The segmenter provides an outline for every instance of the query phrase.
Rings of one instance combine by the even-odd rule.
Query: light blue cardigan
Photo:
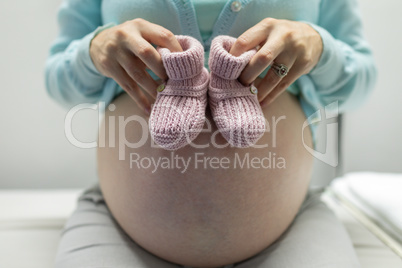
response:
[[[362,22],[357,0],[230,0],[225,4],[215,24],[209,39],[202,40],[193,3],[188,0],[65,0],[60,8],[58,15],[60,34],[51,46],[49,56],[46,63],[46,86],[50,96],[67,108],[83,102],[94,103],[101,101],[108,103],[122,91],[115,81],[100,74],[94,66],[89,54],[89,43],[95,35],[105,28],[139,17],[160,25],[170,30],[175,34],[191,35],[203,43],[206,52],[205,63],[207,63],[211,41],[215,36],[223,34],[236,37],[266,17],[301,21],[309,24],[321,35],[323,42],[323,52],[318,63],[310,73],[299,78],[288,90],[298,96],[303,110],[310,121],[318,120],[313,115],[318,108],[337,102],[340,113],[353,108],[365,100],[374,86],[377,72],[370,47],[363,35]],[[158,78],[151,70],[152,78]],[[233,2],[238,2],[235,9]],[[265,75],[267,69],[261,76]]]

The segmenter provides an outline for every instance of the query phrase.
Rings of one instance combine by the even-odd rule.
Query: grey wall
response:
[[[379,80],[376,88],[368,103],[356,111],[348,113],[345,117],[344,131],[344,168],[345,172],[363,170],[387,172],[402,172],[402,49],[402,18],[400,14],[402,2],[398,0],[386,0],[382,1],[367,0],[361,1],[362,11],[365,17],[366,29],[366,34],[372,45],[379,68]]]
[[[65,110],[61,108],[48,97],[44,85],[44,65],[51,41],[56,37],[57,27],[55,14],[61,1],[40,0],[36,1],[22,1],[2,0],[0,4],[0,23],[3,29],[1,34],[0,53],[0,63],[1,85],[0,97],[1,101],[0,112],[1,116],[0,147],[0,187],[5,188],[30,187],[34,188],[71,187],[85,186],[95,181],[95,151],[75,148],[66,139],[64,135],[64,124]],[[94,117],[95,113],[86,112],[79,115],[74,122],[76,133],[80,138],[89,140],[96,137],[96,121],[89,118]]]
[[[14,1],[4,0],[0,2],[0,23],[3,27],[0,45],[0,72],[2,89],[0,93],[1,104],[0,109],[1,118],[0,137],[0,188],[47,188],[84,187],[96,181],[95,149],[78,149],[68,142],[64,134],[64,119],[66,112],[51,100],[45,92],[43,77],[44,64],[50,43],[57,35],[56,12],[61,0]],[[344,171],[365,170],[402,171],[402,146],[399,139],[402,135],[401,117],[402,109],[400,102],[402,98],[402,61],[401,52],[402,36],[398,33],[402,20],[399,14],[402,7],[402,2],[397,0],[386,0],[382,1],[366,0],[361,2],[367,36],[373,46],[381,74],[376,90],[370,101],[358,111],[350,113],[345,117],[344,146]],[[96,112],[87,111],[79,114],[74,120],[75,135],[86,142],[96,139]],[[330,180],[335,174],[335,170],[322,162],[316,161],[314,178],[315,184],[322,184]]]

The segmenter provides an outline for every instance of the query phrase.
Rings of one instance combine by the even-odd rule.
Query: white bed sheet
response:
[[[333,181],[331,187],[336,196],[351,209],[362,216],[360,220],[367,221],[371,221],[371,223],[366,223],[375,225],[385,232],[384,236],[387,236],[395,242],[393,242],[395,249],[402,258],[402,174],[379,173],[367,172],[361,172],[357,173],[351,173],[344,176]],[[381,231],[376,235],[382,236]]]
[[[76,205],[76,200],[83,189],[74,189],[70,190],[0,190],[0,268],[52,268],[55,255],[60,238],[61,230],[67,219],[74,209]]]
[[[333,192],[329,191],[323,195],[323,200],[335,213],[344,225],[351,239],[362,267],[363,268],[402,268],[402,259],[381,240],[368,229],[359,221],[354,217],[350,210],[345,207],[332,193]]]

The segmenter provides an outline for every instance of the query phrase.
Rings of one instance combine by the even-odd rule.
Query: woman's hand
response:
[[[285,64],[289,69],[288,74],[281,79],[271,68],[258,85],[254,85],[259,89],[259,100],[262,107],[268,105],[302,75],[310,72],[313,67],[317,64],[320,58],[323,48],[321,37],[310,25],[300,22],[268,18],[263,20],[242,34],[231,48],[230,53],[236,56],[240,55],[244,52],[255,47],[260,47],[258,51],[243,71],[239,79],[243,84],[247,85],[253,82],[269,65],[276,64]]]
[[[164,81],[167,77],[160,55],[157,51],[151,44],[162,46],[168,48],[173,52],[179,52],[183,50],[172,32],[160,26],[141,19],[135,19],[102,31],[92,40],[90,48],[90,55],[95,66],[100,73],[107,77],[113,78],[146,113],[150,113],[151,103],[139,86],[140,85],[151,97],[156,98],[156,89],[158,85],[147,72],[146,68],[150,69],[159,77]]]

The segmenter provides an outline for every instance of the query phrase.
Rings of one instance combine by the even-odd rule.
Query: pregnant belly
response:
[[[194,143],[204,147],[187,146],[174,152],[162,150],[153,145],[146,124],[148,119],[127,95],[123,94],[114,101],[115,109],[107,111],[101,132],[98,153],[98,171],[101,187],[108,205],[114,217],[129,236],[142,247],[159,257],[174,263],[196,267],[215,267],[242,261],[256,254],[274,242],[287,228],[294,218],[304,198],[311,174],[312,158],[304,148],[302,140],[302,125],[306,119],[295,97],[285,91],[274,103],[264,110],[268,125],[268,130],[258,143],[262,148],[237,149],[226,145],[225,141],[218,132],[208,112],[207,117],[210,125],[206,124],[204,132],[197,137]],[[311,130],[305,128],[305,144],[311,147]]]

